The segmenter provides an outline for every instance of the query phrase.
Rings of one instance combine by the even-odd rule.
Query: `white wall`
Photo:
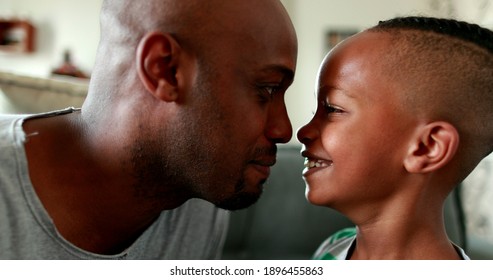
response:
[[[47,77],[53,68],[59,66],[63,59],[64,50],[69,49],[72,53],[72,59],[74,63],[86,72],[90,72],[93,65],[99,36],[99,11],[103,0],[0,0],[0,16],[5,17],[17,16],[30,19],[36,27],[36,51],[31,54],[8,54],[0,53],[0,71],[6,71],[40,77]]]

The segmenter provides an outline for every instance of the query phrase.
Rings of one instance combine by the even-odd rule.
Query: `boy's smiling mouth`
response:
[[[303,150],[301,154],[305,159],[304,161],[304,165],[305,169],[303,171],[303,176],[305,177],[312,173],[312,172],[329,167],[333,165],[333,161],[329,159],[322,159],[307,151],[308,150]]]
[[[318,159],[305,158],[304,166],[309,170],[313,168],[318,168],[331,166],[332,165],[332,161],[330,161]]]

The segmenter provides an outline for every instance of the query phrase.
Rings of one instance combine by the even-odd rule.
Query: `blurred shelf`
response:
[[[34,37],[35,29],[33,25],[28,21],[24,20],[10,20],[0,19],[0,52],[9,53],[29,53],[34,51]]]

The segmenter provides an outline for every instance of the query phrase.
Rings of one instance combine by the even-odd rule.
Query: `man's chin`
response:
[[[214,204],[218,207],[227,210],[231,210],[231,211],[243,209],[248,207],[252,205],[257,202],[260,197],[262,192],[261,191],[257,193],[249,193],[241,192],[243,193],[238,193],[231,197]]]

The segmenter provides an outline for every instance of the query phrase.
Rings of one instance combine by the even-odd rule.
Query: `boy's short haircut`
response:
[[[385,75],[399,84],[401,102],[405,108],[418,116],[424,116],[433,121],[447,121],[456,127],[460,136],[458,156],[461,164],[457,171],[457,183],[463,180],[481,160],[493,150],[493,32],[478,25],[455,20],[421,17],[401,17],[381,22],[367,31],[372,32],[384,32],[389,34],[393,48],[383,56],[383,70]]]
[[[393,28],[429,31],[440,34],[446,35],[474,43],[484,48],[493,54],[493,31],[475,24],[465,22],[451,19],[445,19],[422,17],[400,17],[389,20],[379,22],[373,29],[391,29]]]

